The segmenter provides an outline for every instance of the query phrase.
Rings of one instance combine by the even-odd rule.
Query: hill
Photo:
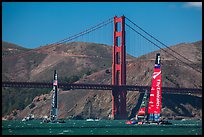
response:
[[[15,55],[28,51],[29,49],[21,47],[21,46],[14,44],[2,41],[2,57],[6,57]]]
[[[23,78],[29,81],[52,81],[52,75],[55,68],[58,72],[60,81],[63,82],[92,83],[98,83],[111,84],[111,55],[112,51],[110,46],[103,45],[99,45],[92,43],[86,43],[74,42],[59,46],[47,46],[34,49],[34,53],[40,57],[41,57],[41,61],[32,66],[26,68],[33,68],[27,70],[29,77]],[[191,69],[190,67],[183,64],[162,51],[155,51],[155,52],[136,58],[128,56],[129,60],[127,63],[127,85],[151,85],[151,78],[153,71],[154,61],[156,52],[160,52],[162,60],[162,86],[196,88],[202,88],[202,74]],[[98,91],[76,90],[64,91],[60,88],[59,95],[59,118],[73,118],[82,119],[91,117],[92,118],[98,118],[107,119],[111,113],[111,91]],[[173,116],[179,116],[191,118],[202,118],[202,98],[197,96],[183,95],[169,95],[165,94],[162,99],[163,103],[162,114],[169,118],[176,118]],[[34,114],[35,116],[39,118],[45,115],[49,115],[50,108],[51,94],[47,90],[44,95],[38,96],[21,112],[17,111],[16,118],[22,118],[30,113]],[[202,71],[202,41],[194,43],[183,43],[170,47],[193,61],[193,65],[197,65],[197,68]],[[134,116],[139,106],[137,104],[141,99],[143,95],[136,92],[128,92],[127,97],[127,111],[130,118]],[[19,76],[15,76],[11,73],[7,72],[6,77],[12,77],[14,81],[20,78]],[[28,58],[20,58],[16,60],[32,61],[36,61],[37,56],[33,56],[30,60],[25,60]],[[100,62],[96,61],[100,57]],[[4,67],[6,71],[8,68]],[[43,57],[38,55],[44,55]]]
[[[60,76],[60,82],[68,82],[70,83],[75,82],[84,77],[98,71],[111,67],[111,60],[112,62],[111,53],[111,47],[106,45],[93,43],[74,42],[61,45],[52,45],[44,46],[34,49],[28,49],[15,45],[6,42],[2,42],[2,52],[6,53],[9,48],[17,49],[23,52],[18,52],[18,54],[12,52],[9,56],[2,56],[2,81],[21,81],[44,82],[52,82],[53,78],[53,73],[55,68]],[[21,90],[10,88],[3,88],[3,94],[2,92],[3,100],[3,105],[8,107],[3,107],[3,115],[8,114],[14,109],[23,109],[26,105],[30,104],[35,96],[50,92],[50,90],[46,89],[41,90],[39,89],[21,89]],[[129,59],[133,57],[128,56]]]

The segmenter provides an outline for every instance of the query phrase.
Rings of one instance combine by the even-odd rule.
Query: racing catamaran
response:
[[[126,120],[126,124],[172,124],[167,121],[164,121],[160,119],[160,116],[162,104],[162,87],[161,89],[162,82],[160,60],[161,62],[160,53],[157,53],[155,63],[154,70],[152,78],[152,84],[150,92],[148,106],[147,105],[147,101],[148,95],[147,97],[147,92],[146,90],[139,110],[135,118],[135,120],[127,121]]]
[[[140,106],[140,108],[135,118],[137,121],[138,119],[138,124],[142,124],[142,122],[144,122],[147,118],[147,114],[146,116],[147,112],[146,105],[147,107],[146,103],[147,105],[147,89],[146,91],[143,98],[142,102]]]

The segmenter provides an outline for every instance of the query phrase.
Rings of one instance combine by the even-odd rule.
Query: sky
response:
[[[185,42],[193,42],[202,40],[202,2],[2,2],[2,40],[8,42],[13,43],[26,48],[36,48],[44,45],[53,43],[78,33],[86,29],[110,18],[115,16],[115,15],[119,17],[123,15],[130,19],[149,33],[167,45],[173,45]]]

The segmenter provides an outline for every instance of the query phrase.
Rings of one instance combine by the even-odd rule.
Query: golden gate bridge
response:
[[[182,55],[173,50],[157,39],[148,33],[128,18],[124,16],[119,17],[115,16],[111,18],[88,29],[77,34],[62,40],[46,46],[46,48],[53,46],[59,46],[70,41],[87,34],[105,26],[108,24],[113,23],[114,28],[113,31],[113,37],[112,60],[112,84],[108,85],[102,84],[94,84],[72,83],[58,83],[58,88],[65,88],[70,90],[79,89],[84,89],[91,90],[89,89],[100,90],[112,90],[112,119],[127,119],[126,104],[126,97],[127,91],[134,91],[145,92],[146,90],[150,91],[150,86],[130,85],[126,85],[126,36],[125,25],[150,43],[164,51],[191,68],[200,73],[202,73],[201,71],[178,58],[178,55],[187,61],[192,63],[193,62]],[[28,88],[52,88],[54,83],[32,82],[18,82],[4,81],[2,83],[2,87]],[[165,94],[202,94],[202,89],[198,88],[184,88],[166,87],[162,87],[162,92]],[[175,53],[177,57],[170,53],[166,50],[160,47],[159,45],[152,41],[134,28],[135,26],[144,32],[144,33]],[[31,54],[34,52],[38,52],[38,48],[33,50],[16,56],[23,56],[27,54]],[[125,21],[126,18],[134,27],[129,26]]]

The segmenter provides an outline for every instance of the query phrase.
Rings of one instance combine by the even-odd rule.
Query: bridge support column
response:
[[[113,58],[112,65],[112,85],[126,85],[126,56],[125,37],[125,17],[123,16],[118,18],[116,15],[114,18],[114,43],[112,53]],[[126,105],[126,97],[127,91],[123,90],[112,89],[112,119],[125,119],[127,118]]]

